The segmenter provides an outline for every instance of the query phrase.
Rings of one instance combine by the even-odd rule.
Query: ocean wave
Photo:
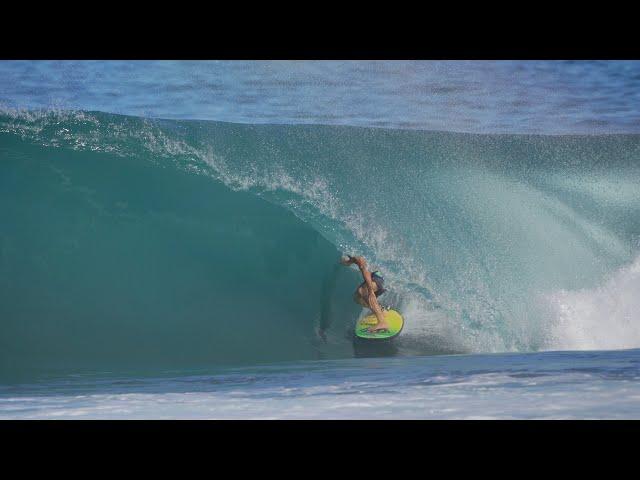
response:
[[[595,348],[614,344],[598,333],[582,340],[559,327],[569,321],[590,328],[607,313],[606,305],[586,315],[549,314],[564,292],[597,292],[607,277],[628,267],[638,254],[640,196],[635,195],[640,177],[640,135],[566,136],[488,135],[317,125],[245,125],[208,121],[156,120],[94,112],[55,110],[30,111],[5,109],[0,110],[0,156],[3,229],[0,233],[1,329],[3,365],[119,365],[261,361],[351,356],[353,350],[344,335],[361,312],[349,300],[359,275],[335,264],[340,252],[361,253],[386,277],[390,292],[381,299],[404,312],[407,328],[398,342],[399,354],[544,350],[558,347]],[[313,332],[320,324],[329,329],[329,343],[322,344]],[[637,348],[635,333],[621,346]],[[636,318],[620,331],[635,332]]]

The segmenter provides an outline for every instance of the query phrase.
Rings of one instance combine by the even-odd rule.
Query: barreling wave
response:
[[[627,301],[629,291],[616,300],[610,276],[625,275],[637,254],[640,217],[640,135],[572,136],[490,135],[315,125],[245,125],[206,121],[154,120],[95,112],[3,110],[0,114],[0,355],[3,370],[50,367],[99,368],[201,365],[352,356],[353,351],[345,332],[361,312],[350,297],[358,281],[357,272],[335,265],[341,251],[360,253],[384,273],[390,292],[381,299],[404,313],[407,326],[397,345],[401,354],[520,351],[561,348],[622,348],[640,346],[639,318],[618,321],[613,333],[603,327],[591,336],[579,323],[607,325],[613,314],[606,306]],[[559,303],[577,305],[592,292],[602,295],[604,288],[611,297],[584,315],[569,314]],[[319,325],[329,329],[328,343],[319,342],[314,332]],[[633,316],[631,305],[617,310]]]

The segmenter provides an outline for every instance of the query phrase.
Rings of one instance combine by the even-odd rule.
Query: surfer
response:
[[[385,319],[384,313],[377,300],[378,296],[385,292],[383,278],[376,272],[370,272],[366,267],[366,262],[363,256],[342,256],[341,263],[347,266],[355,263],[359,268],[362,274],[364,281],[358,287],[354,293],[353,297],[355,302],[372,311],[378,320],[377,324],[368,329],[369,332],[374,332],[388,330],[389,326]]]

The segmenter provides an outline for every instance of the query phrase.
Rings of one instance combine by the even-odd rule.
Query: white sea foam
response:
[[[640,256],[633,263],[622,268],[604,280],[602,284],[596,288],[573,291],[561,290],[552,294],[547,297],[554,322],[552,341],[550,348],[557,349],[586,350],[591,349],[623,349],[640,347]]]
[[[0,392],[0,419],[313,419],[525,419],[640,418],[640,385],[636,350],[584,354],[577,352],[505,355],[471,355],[392,359],[359,359],[307,364],[281,364],[252,371],[249,382],[246,372],[226,372],[219,376],[148,378],[131,384],[92,377],[38,386],[39,394],[34,395],[29,386],[13,388],[8,392]]]

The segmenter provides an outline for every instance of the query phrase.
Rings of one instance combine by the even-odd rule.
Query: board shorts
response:
[[[373,282],[377,285],[377,290],[374,292],[376,296],[377,298],[387,290],[384,287],[384,281],[383,277],[379,275],[376,270],[376,272],[371,272],[371,277]],[[366,286],[366,282],[363,282],[359,287],[359,288],[362,286]]]

